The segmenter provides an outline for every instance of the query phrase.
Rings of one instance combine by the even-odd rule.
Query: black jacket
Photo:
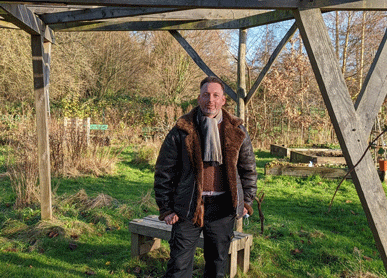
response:
[[[180,217],[190,220],[198,225],[202,225],[204,209],[201,196],[203,189],[203,168],[202,153],[196,119],[197,110],[201,108],[197,107],[190,112],[180,118],[167,136],[162,146],[156,163],[154,188],[156,200],[160,210],[160,220],[164,219],[170,213],[174,212]],[[223,180],[227,183],[231,192],[233,208],[239,218],[243,213],[243,207],[247,208],[249,215],[253,213],[252,206],[257,189],[256,184],[257,178],[255,157],[249,136],[240,119],[223,110],[223,120],[220,128],[224,128],[222,147],[223,162],[226,176]]]

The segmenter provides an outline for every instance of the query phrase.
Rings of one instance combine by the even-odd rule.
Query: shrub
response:
[[[98,175],[109,174],[114,171],[120,150],[116,150],[109,146],[102,146],[88,141],[80,129],[76,129],[66,133],[62,124],[51,118],[50,125],[50,151],[51,171],[54,176],[77,176],[87,174]],[[15,208],[21,208],[31,206],[38,203],[40,198],[38,179],[39,175],[39,171],[37,151],[37,139],[35,122],[33,118],[26,118],[16,123],[14,127],[10,129],[7,135],[7,143],[8,141],[6,168],[11,181],[11,185],[16,195]]]
[[[118,156],[121,150],[115,150],[110,146],[106,146],[98,140],[91,140],[87,137],[85,128],[82,125],[68,128],[64,128],[64,124],[52,119],[50,127],[50,135],[51,163],[52,171],[55,175],[70,176],[77,176],[85,174],[100,175],[112,173],[115,168],[115,164],[118,160]]]
[[[134,161],[135,163],[140,164],[148,164],[152,166],[154,166],[161,146],[162,141],[158,141],[154,142],[148,142],[145,144],[139,147],[138,151],[135,156]]]

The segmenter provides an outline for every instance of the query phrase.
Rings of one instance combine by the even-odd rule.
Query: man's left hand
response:
[[[248,211],[244,206],[243,215],[244,217],[247,213],[248,215]]]

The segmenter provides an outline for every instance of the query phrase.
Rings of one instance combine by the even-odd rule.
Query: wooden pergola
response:
[[[355,105],[352,101],[321,13],[338,10],[374,10],[387,11],[387,0],[212,0],[44,0],[0,1],[0,27],[9,28],[19,28],[31,34],[31,39],[38,139],[39,174],[41,190],[41,209],[42,219],[52,219],[50,164],[48,122],[48,101],[51,49],[51,45],[55,39],[55,32],[106,31],[169,31],[203,71],[209,75],[215,75],[177,30],[220,29],[238,29],[240,33],[238,71],[238,89],[235,93],[229,86],[225,91],[237,104],[240,118],[244,118],[244,108],[254,94],[273,63],[285,45],[298,28],[300,32],[321,92],[347,163],[350,168],[357,164],[368,146],[368,139],[375,119],[387,93],[385,65],[387,61],[386,33],[381,42]],[[385,268],[387,269],[387,200],[370,152],[368,152],[351,174]],[[249,92],[246,91],[244,66],[245,60],[247,28],[283,21],[295,18],[295,23],[286,34],[273,53]]]

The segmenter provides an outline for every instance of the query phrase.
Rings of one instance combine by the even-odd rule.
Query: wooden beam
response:
[[[187,53],[199,67],[205,73],[209,76],[216,76],[216,75],[205,63],[200,57],[197,53],[183,37],[182,37],[178,31],[169,31],[172,36],[176,39],[185,50]],[[225,87],[225,92],[235,101],[237,101],[237,97],[235,92],[233,91],[231,87],[224,83]]]
[[[21,29],[32,35],[39,35],[43,34],[46,41],[53,42],[54,38],[52,30],[47,26],[34,14],[24,5],[6,4],[0,4],[0,8],[6,12],[1,15],[8,21],[19,27]]]
[[[55,13],[49,13],[41,15],[40,18],[47,24],[53,24],[82,21],[97,20],[114,18],[129,17],[141,15],[148,15],[156,13],[162,13],[175,11],[180,9],[164,8],[159,8],[123,7],[124,8],[116,7],[102,7],[104,8],[83,9],[85,10],[70,11]]]
[[[385,66],[387,63],[387,48],[386,44],[387,38],[387,29],[376,54],[374,60],[366,77],[362,88],[360,93],[356,101],[355,106],[357,113],[363,116],[359,119],[362,121],[362,127],[364,128],[365,134],[370,134],[374,121],[378,114],[379,110],[385,99],[387,94],[387,71],[385,70]]]
[[[260,73],[257,79],[248,93],[245,99],[245,101],[246,105],[247,105],[256,92],[259,87],[259,86],[278,56],[286,44],[292,37],[296,31],[298,26],[294,23],[285,35],[272,54],[269,59],[267,63]]]
[[[97,31],[157,31],[180,30],[188,30],[203,29],[197,26],[199,25],[204,26],[202,25],[208,26],[205,21],[195,21],[191,20],[187,21],[178,20],[170,21],[143,21],[134,18],[129,21],[118,21],[96,22],[73,22],[61,24],[51,25],[54,31],[61,32],[74,32]]]
[[[346,10],[350,9],[357,10],[387,10],[387,0],[315,0],[311,1],[303,0],[280,0],[262,1],[240,0],[208,0],[204,1],[200,0],[192,0],[188,1],[184,0],[165,0],[161,1],[149,0],[25,0],[21,1],[15,0],[9,0],[5,1],[0,1],[0,3],[40,3],[49,4],[84,5],[107,6],[120,6],[124,7],[137,6],[151,7],[204,8],[235,9],[295,9],[318,8],[323,8],[333,10]]]
[[[51,187],[50,151],[49,146],[48,114],[48,92],[50,67],[51,43],[49,42],[45,42],[43,36],[37,35],[32,35],[31,38],[32,60],[33,64],[34,86],[36,105],[36,121],[37,127],[38,149],[39,178],[41,194],[41,220],[47,220],[52,219]]]
[[[129,7],[104,7],[102,8],[86,9],[82,10],[51,13],[47,13],[40,16],[41,19],[47,24],[55,24],[81,21],[100,20],[104,20],[113,18],[132,17],[136,16],[138,18],[144,21],[151,20],[177,20],[222,19],[236,19],[249,17],[266,12],[262,10],[238,10],[192,9],[189,10],[180,8],[157,8],[135,7],[137,8]],[[289,12],[288,13],[293,19],[293,14]]]
[[[342,150],[347,162],[348,167],[351,168],[358,163],[368,146],[368,134],[365,133],[362,127],[361,115],[356,112],[346,85],[344,78],[321,13],[319,9],[312,9],[308,10],[295,10],[295,17],[314,71],[318,83]],[[387,199],[384,191],[370,152],[369,150],[351,174],[354,183],[366,215],[382,260],[387,270]]]
[[[169,20],[145,21],[141,18],[132,18],[128,21],[84,22],[73,22],[51,25],[53,30],[63,32],[92,31],[125,31],[176,30],[198,30],[237,29],[245,29],[278,22],[291,19],[294,19],[292,11],[277,10],[279,11],[267,12],[239,19],[225,19],[203,20],[196,18],[194,11],[192,16],[186,16],[185,20]]]

